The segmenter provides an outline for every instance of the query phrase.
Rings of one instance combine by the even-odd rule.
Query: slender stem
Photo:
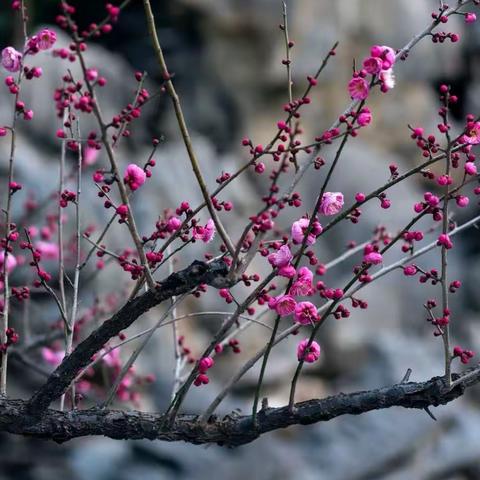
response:
[[[166,318],[170,315],[173,308],[187,296],[184,294],[175,301],[160,318],[152,329],[149,330],[141,344],[137,347],[123,367],[112,386],[107,394],[106,398],[101,407],[106,409],[113,399],[120,384],[128,372],[139,355],[143,350],[154,333],[162,324]]]
[[[199,163],[196,157],[191,139],[184,117],[179,98],[174,87],[163,53],[158,37],[155,24],[155,20],[149,0],[143,0],[143,3],[146,16],[149,33],[152,41],[154,50],[160,67],[162,76],[166,81],[166,89],[172,100],[179,127],[190,161],[193,170],[202,193],[204,200],[218,232],[228,251],[233,256],[235,252],[234,246],[225,229],[222,224],[214,207],[206,184],[201,172]]]
[[[65,355],[70,355],[72,351],[73,339],[78,308],[78,296],[80,279],[81,253],[81,233],[80,210],[80,203],[82,188],[82,148],[78,148],[77,167],[77,183],[75,209],[75,216],[76,220],[75,235],[76,260],[73,287],[73,295],[71,315],[69,324],[70,328],[68,332]],[[75,408],[75,386],[73,383],[71,391],[71,395],[72,407]],[[60,410],[63,410],[65,397],[65,393],[61,398],[60,403]],[[77,121],[77,134],[80,139],[79,123]]]
[[[73,36],[77,49],[77,53],[80,63],[85,83],[90,95],[94,99],[93,106],[93,111],[101,132],[101,141],[104,146],[112,169],[122,202],[127,206],[127,221],[126,223],[133,241],[135,245],[140,262],[144,270],[147,283],[150,289],[156,289],[156,284],[150,270],[145,254],[142,241],[137,228],[129,200],[129,197],[125,186],[122,180],[112,146],[108,139],[108,133],[106,123],[105,123],[93,88],[90,81],[88,80],[87,69],[84,57],[79,46],[80,40],[77,34],[73,31]]]

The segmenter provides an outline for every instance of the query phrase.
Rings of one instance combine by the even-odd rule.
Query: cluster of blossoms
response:
[[[22,66],[23,56],[26,55],[34,55],[38,52],[48,50],[53,47],[57,39],[56,33],[49,29],[44,29],[28,39],[25,53],[23,54],[12,47],[7,47],[2,50],[1,55],[1,65],[8,71],[14,73],[19,72]],[[36,73],[32,75],[38,78],[41,74],[41,70],[36,70]]]
[[[352,99],[357,100],[365,100],[369,94],[370,87],[378,82],[383,93],[395,87],[395,78],[393,73],[393,69],[396,59],[395,51],[391,47],[375,45],[371,47],[370,56],[363,60],[363,67],[359,72],[354,72],[353,76],[348,85],[348,90]],[[369,74],[371,77],[370,85],[366,79]]]
[[[206,373],[214,364],[213,358],[209,357],[204,357],[199,360],[198,365],[198,374],[194,381],[194,386],[200,386],[203,384],[209,384],[209,378]]]
[[[290,286],[286,294],[268,298],[268,307],[273,310],[281,317],[293,315],[294,321],[301,325],[312,325],[320,320],[317,308],[314,304],[308,301],[297,301],[296,297],[312,296],[316,290],[313,284],[314,273],[307,267],[303,266],[297,270],[292,263],[294,257],[288,244],[280,245],[277,250],[269,254],[267,258],[272,267],[276,268],[278,275],[290,279]],[[290,238],[294,245],[305,243],[306,246],[312,246],[323,230],[319,221],[304,217],[292,223]],[[342,209],[344,204],[344,195],[340,192],[324,192],[319,205],[319,213],[325,216],[337,215]],[[309,353],[305,357],[305,361],[312,362],[318,358],[320,350],[317,343],[313,342],[309,348]],[[331,294],[327,293],[328,298],[342,298],[343,292],[338,288],[339,297],[333,289]],[[305,352],[308,341],[299,345],[299,351]],[[323,295],[327,291],[320,285]]]

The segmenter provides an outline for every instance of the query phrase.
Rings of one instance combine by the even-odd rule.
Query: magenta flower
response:
[[[59,258],[59,248],[57,243],[44,241],[39,241],[35,243],[36,249],[41,253],[42,259],[55,260]]]
[[[40,50],[47,50],[51,48],[55,43],[57,39],[56,33],[51,30],[46,28],[41,31],[36,35],[32,37],[31,42],[34,45]]]
[[[357,122],[359,126],[363,127],[366,126],[371,123],[372,117],[372,115],[369,108],[367,107],[366,107],[362,109],[357,118]]]
[[[364,60],[363,65],[364,70],[369,74],[373,75],[377,74],[381,71],[382,67],[382,63],[383,63],[381,59],[377,57],[369,57]]]
[[[340,212],[343,206],[344,202],[344,195],[340,192],[326,192],[323,196],[321,201],[320,210],[322,214],[327,215],[334,215]]]
[[[84,165],[89,166],[93,165],[96,161],[98,157],[99,153],[98,149],[87,146],[86,146],[83,151],[83,159]]]
[[[285,267],[290,264],[290,263],[293,258],[293,256],[288,246],[286,245],[282,245],[277,252],[272,253],[267,257],[270,264],[274,267],[279,267],[277,268]]]
[[[298,344],[297,351],[297,357],[299,361],[303,361],[308,363],[312,363],[318,360],[321,350],[319,344],[315,341],[310,342],[312,343],[308,347],[309,339],[304,339]]]
[[[382,62],[382,70],[387,70],[391,68],[394,64],[396,59],[395,56],[395,51],[391,47],[375,45],[376,46],[371,47],[371,57],[379,58]]]
[[[383,262],[383,258],[381,254],[377,252],[373,251],[364,255],[363,260],[366,264],[367,263],[375,265],[381,264]]]
[[[2,50],[1,58],[2,56],[1,62],[2,66],[9,72],[18,72],[21,66],[22,54],[16,50],[12,47],[7,47]]]
[[[310,302],[306,301],[297,303],[294,313],[294,321],[303,325],[309,325],[319,320],[319,318],[316,306]]]
[[[298,244],[302,243],[309,224],[310,220],[306,218],[302,218],[292,224],[291,231],[291,236],[294,244]],[[314,221],[306,241],[306,245],[313,245],[315,242],[317,236],[321,234],[322,230],[323,230],[321,225],[318,221]]]
[[[50,348],[44,347],[41,351],[42,357],[46,363],[47,363],[55,367],[57,367],[62,361],[65,355],[65,351],[54,351],[54,350]]]
[[[301,267],[298,271],[298,277],[296,281],[292,285],[289,291],[289,294],[295,296],[309,296],[314,293],[313,282],[313,273],[306,267]]]
[[[174,217],[169,218],[167,222],[167,231],[171,233],[178,230],[181,226],[182,225],[182,221],[177,217],[174,216]]]
[[[213,358],[209,357],[204,357],[199,360],[198,367],[198,369],[200,373],[204,373],[214,365],[214,361]]]
[[[453,243],[448,235],[449,234],[440,234],[437,241],[437,245],[445,247],[446,249],[450,249],[453,247]]]
[[[359,77],[351,79],[348,85],[348,90],[350,95],[352,99],[357,100],[364,100],[368,97],[369,91],[369,87],[367,81],[362,78]]]
[[[209,243],[214,237],[216,231],[214,221],[211,219],[209,219],[205,226],[195,226],[193,236],[194,239],[203,241],[205,243]]]
[[[470,24],[470,23],[474,23],[476,20],[476,14],[470,12],[465,14],[465,23]]]
[[[279,296],[271,298],[268,303],[269,308],[275,310],[277,314],[281,316],[281,317],[290,315],[294,312],[297,302],[292,296],[288,295],[279,295]]]
[[[6,268],[7,272],[11,272],[17,265],[18,262],[13,254],[9,253],[7,257]],[[0,252],[0,272],[3,273],[4,266],[5,260],[5,251],[3,250],[1,251]]]
[[[474,145],[475,144],[479,144],[480,142],[480,122],[470,122],[467,126],[465,134],[461,137],[461,142]]]
[[[476,165],[472,162],[466,162],[464,168],[467,175],[476,175],[477,173],[477,169]]]
[[[278,271],[278,275],[283,276],[281,277],[290,278],[288,279],[295,277],[296,273],[296,271],[293,265],[285,265],[287,266],[280,267]]]
[[[135,164],[129,164],[125,170],[124,179],[125,184],[129,186],[132,191],[136,190],[144,184],[146,180],[146,174],[144,170]]]

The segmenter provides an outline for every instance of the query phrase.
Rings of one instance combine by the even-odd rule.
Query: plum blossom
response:
[[[205,226],[195,226],[193,236],[194,239],[203,241],[205,243],[209,243],[214,237],[216,229],[213,219],[209,219]]]
[[[57,243],[44,241],[39,241],[35,243],[36,249],[41,253],[42,259],[55,260],[59,258],[59,248]]]
[[[291,279],[291,278],[295,277],[296,273],[296,271],[293,265],[285,265],[287,266],[280,267],[278,271],[278,274],[283,277]]]
[[[383,63],[381,59],[377,57],[369,57],[364,60],[363,65],[364,70],[369,74],[374,75],[379,73],[382,69],[382,65]]]
[[[368,97],[369,91],[369,87],[367,82],[363,78],[357,77],[351,79],[348,85],[348,90],[350,95],[352,99],[357,100],[364,100]]]
[[[370,110],[368,107],[364,107],[360,112],[357,118],[357,122],[359,126],[363,127],[368,125],[370,124],[372,119],[372,115]]]
[[[125,170],[124,179],[125,184],[127,184],[132,191],[134,191],[141,187],[145,183],[146,179],[146,174],[144,170],[135,164],[129,164]]]
[[[304,302],[299,302],[296,306],[294,312],[294,321],[303,325],[308,325],[319,320],[319,318],[316,306],[310,302],[306,301]]]
[[[321,350],[319,344],[315,341],[310,342],[312,343],[308,347],[309,339],[304,339],[298,344],[297,351],[297,357],[299,361],[303,361],[308,363],[312,363],[318,360]]]
[[[294,244],[299,244],[303,242],[305,234],[308,228],[310,221],[308,218],[302,218],[292,224],[291,231],[291,236]],[[322,230],[323,230],[321,224],[317,221],[312,222],[312,227],[307,237],[306,244],[309,245],[313,245],[315,242],[317,236],[321,234]]]
[[[376,265],[383,263],[383,258],[381,254],[377,252],[373,251],[370,252],[365,254],[363,258],[363,262],[371,264]]]
[[[278,295],[280,296],[270,298],[268,304],[269,308],[276,311],[276,313],[282,317],[287,316],[293,313],[295,309],[297,303],[295,299],[290,295]]]
[[[375,58],[379,58],[382,62],[381,70],[387,70],[392,68],[396,60],[395,55],[395,51],[391,47],[375,45],[371,47],[371,56]]]
[[[334,215],[340,212],[343,206],[344,202],[344,195],[340,192],[326,192],[323,196],[321,201],[320,210],[322,214],[327,215]]]
[[[167,231],[171,233],[178,230],[181,227],[182,223],[182,221],[177,217],[173,216],[169,218],[167,222]]]
[[[289,245],[282,245],[276,252],[272,253],[267,257],[270,264],[274,267],[280,268],[288,266],[293,258],[293,256],[288,246]]]
[[[474,13],[468,12],[470,13],[466,13],[464,19],[465,19],[465,23],[470,24],[470,23],[474,23],[476,20],[476,14]]]
[[[16,267],[18,263],[16,258],[15,257],[15,256],[10,253],[7,256],[6,269],[9,273]],[[5,251],[3,250],[1,251],[0,252],[0,272],[3,272],[5,260]]]
[[[2,50],[1,57],[1,64],[7,71],[12,72],[18,72],[21,66],[22,54],[16,50],[12,47],[7,47]]]
[[[60,350],[56,351],[50,348],[46,347],[44,347],[41,351],[42,357],[46,363],[47,363],[53,366],[53,367],[57,367],[62,361],[65,355],[65,352]]]
[[[56,33],[51,30],[46,28],[41,31],[35,36],[37,40],[36,43],[39,50],[47,50],[51,48],[55,43],[57,39]]]
[[[289,290],[289,294],[295,296],[309,296],[314,293],[313,282],[313,273],[306,267],[301,267],[298,271],[298,277]]]
[[[462,143],[465,143],[473,145],[478,144],[480,143],[480,122],[471,122],[467,124],[466,132],[460,139]]]
[[[98,149],[87,146],[86,146],[83,151],[83,162],[85,166],[90,166],[94,164],[95,164],[99,154],[99,150]]]

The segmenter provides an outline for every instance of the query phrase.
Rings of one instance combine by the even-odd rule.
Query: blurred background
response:
[[[473,389],[455,403],[434,410],[436,423],[425,412],[393,409],[340,419],[308,427],[297,427],[264,436],[251,445],[233,449],[144,441],[128,442],[97,438],[78,439],[65,445],[5,435],[0,436],[0,479],[41,480],[58,476],[79,480],[182,479],[243,479],[248,475],[260,480],[314,479],[337,480],[475,480],[480,478],[480,433],[479,388]],[[221,171],[232,172],[248,159],[240,140],[247,135],[256,143],[267,144],[274,134],[287,96],[283,35],[278,26],[282,21],[282,5],[280,0],[152,0],[160,37],[205,175],[211,189]],[[358,191],[368,192],[388,180],[388,165],[396,162],[401,172],[422,161],[409,135],[407,123],[436,133],[439,85],[446,81],[460,100],[454,112],[454,127],[460,132],[467,112],[478,115],[480,107],[480,29],[456,16],[443,28],[460,34],[460,43],[437,45],[425,38],[395,70],[397,86],[385,96],[376,91],[367,102],[373,112],[373,124],[348,144],[330,189],[344,192],[348,205]],[[433,337],[422,306],[427,298],[438,295],[438,288],[418,287],[417,280],[392,273],[381,285],[364,289],[359,296],[370,304],[368,311],[353,311],[351,318],[327,323],[319,338],[323,350],[321,363],[305,368],[297,400],[393,384],[401,380],[408,367],[413,369],[411,380],[420,381],[442,373],[442,341]],[[305,140],[327,129],[349,103],[346,87],[355,57],[359,63],[374,43],[399,48],[429,23],[430,13],[438,7],[437,0],[288,0],[289,29],[292,41],[294,96],[303,93],[307,75],[312,75],[335,40],[340,43],[301,117]],[[152,179],[133,204],[142,233],[150,233],[159,214],[187,199],[194,206],[202,200],[178,134],[169,99],[159,96],[132,127],[133,137],[121,141],[119,162],[142,164],[149,155],[151,136],[163,136]],[[51,99],[67,67],[78,76],[78,67],[45,54],[34,58],[45,74],[25,89],[24,98],[35,112],[35,119],[20,131],[16,179],[25,186],[15,199],[15,216],[21,217],[26,199],[33,198],[41,204],[56,189],[51,180],[58,170],[59,144],[54,133],[60,125]],[[140,1],[133,1],[111,33],[93,44],[87,54],[88,65],[107,78],[108,84],[99,94],[105,118],[111,118],[133,99],[135,88],[134,71],[148,71],[147,88],[155,93],[159,80]],[[478,230],[472,229],[454,239],[456,247],[451,253],[451,278],[461,278],[463,286],[452,298],[454,343],[477,351],[480,345],[479,314],[480,251]],[[418,177],[389,191],[392,208],[382,211],[377,203],[366,206],[359,226],[345,225],[323,236],[316,252],[324,264],[344,251],[349,240],[366,241],[380,222],[395,232],[409,220],[413,206],[431,186]],[[142,394],[141,408],[158,412],[167,405],[172,386],[173,353],[170,331],[156,335],[137,365],[138,372],[155,374],[156,382]],[[203,411],[225,380],[266,342],[267,334],[256,326],[239,337],[242,354],[227,353],[215,366],[210,385],[191,391],[184,406],[187,412]],[[256,212],[267,181],[250,172],[226,190],[221,199],[233,201],[234,213],[224,218],[235,239],[243,228],[242,219]],[[273,354],[264,391],[272,407],[288,402],[288,384],[294,369],[297,338],[280,344]],[[10,395],[26,399],[44,378],[11,358]],[[219,409],[219,413],[249,410],[259,369],[253,368]],[[83,307],[113,289],[119,294],[118,269],[112,268],[92,277],[82,288]],[[195,353],[199,353],[220,320],[212,319],[185,321],[179,327]],[[52,23],[58,11],[56,1],[29,0],[30,32]],[[21,29],[5,2],[0,8],[0,46],[21,46]],[[308,174],[300,189],[305,206],[282,219],[285,228],[312,204],[325,172]],[[42,333],[57,318],[51,301],[37,294],[31,329]],[[84,188],[84,223],[104,224],[109,215],[97,200],[93,186]],[[77,7],[77,22],[83,27],[104,17],[103,2],[77,1],[69,2]],[[214,291],[182,307],[186,312],[226,308]],[[326,281],[338,288],[347,281],[353,262],[329,271]],[[11,95],[0,87],[0,124],[10,124]],[[454,219],[460,223],[478,213],[478,204],[469,189],[470,207],[464,211],[454,208]],[[110,249],[122,248],[128,240],[124,229],[118,228],[106,239]],[[203,255],[205,247],[197,245],[178,258],[176,269]],[[6,181],[8,146],[3,140],[0,145],[2,184]],[[438,254],[428,255],[417,262],[426,269],[438,267]],[[269,267],[260,259],[251,269],[265,274]],[[106,163],[102,153],[85,177]],[[321,153],[331,162],[335,151],[333,147]],[[37,224],[44,222],[49,209],[38,213]],[[58,28],[59,46],[69,44]],[[95,125],[85,118],[84,133]],[[158,312],[141,321],[143,329]],[[387,261],[394,261],[400,253],[390,252]],[[24,280],[20,272],[14,279],[20,285]]]

